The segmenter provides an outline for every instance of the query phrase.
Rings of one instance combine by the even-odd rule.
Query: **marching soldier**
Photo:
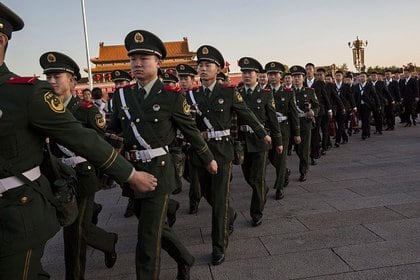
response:
[[[405,108],[404,119],[407,123],[404,127],[408,127],[412,125],[416,125],[416,119],[417,115],[416,110],[416,105],[419,100],[419,87],[416,79],[412,75],[413,67],[408,67],[404,69],[404,75],[405,77],[402,81],[402,88],[401,92],[402,102]]]
[[[299,158],[299,167],[300,177],[299,179],[301,182],[306,181],[309,167],[309,155],[311,143],[311,131],[314,124],[313,123],[319,111],[319,103],[313,88],[303,86],[305,72],[305,68],[298,66],[292,66],[290,69],[294,82],[294,90],[300,122],[300,129],[301,143],[296,148],[296,152]]]
[[[234,155],[233,143],[230,134],[232,111],[236,111],[239,117],[248,123],[258,138],[264,138],[266,143],[271,143],[271,138],[259,122],[255,116],[246,105],[241,95],[232,87],[225,87],[216,82],[216,77],[225,64],[222,54],[212,46],[204,45],[197,50],[198,67],[198,71],[203,85],[187,96],[188,101],[197,112],[196,118],[198,127],[205,138],[219,165],[219,169],[217,174],[209,174],[206,170],[201,167],[196,153],[193,154],[193,164],[197,166],[201,188],[204,196],[212,207],[212,245],[213,249],[212,258],[212,265],[218,265],[224,262],[225,258],[225,253],[228,243],[228,234],[233,232],[233,222],[237,215],[229,205],[229,193],[232,162]]]
[[[290,86],[281,87],[281,76],[285,69],[282,63],[273,61],[266,64],[264,69],[267,71],[270,84],[273,91],[273,97],[275,102],[276,114],[277,119],[280,125],[284,153],[278,154],[273,150],[271,154],[273,159],[272,162],[276,169],[276,175],[275,188],[276,190],[275,199],[278,200],[284,197],[283,189],[286,185],[288,178],[288,171],[286,162],[287,156],[286,152],[288,149],[290,135],[293,135],[295,144],[300,144],[301,140],[300,135],[300,127],[298,113],[293,88]],[[291,77],[290,73],[286,73],[285,77]]]
[[[373,115],[375,123],[375,130],[374,134],[377,134],[382,135],[382,134],[384,111],[385,106],[392,103],[394,101],[383,81],[378,80],[378,72],[375,71],[371,72],[370,77],[372,83],[375,88],[375,93],[376,91],[378,102],[379,100],[379,106],[373,111]]]
[[[162,76],[162,80],[163,84],[167,85],[171,87],[175,88],[179,80],[177,76],[169,72],[164,72]]]
[[[244,160],[241,166],[245,180],[252,188],[252,196],[250,210],[250,215],[252,219],[252,226],[259,226],[262,222],[263,212],[266,201],[266,196],[268,189],[265,182],[265,178],[268,152],[271,147],[265,144],[262,139],[258,139],[249,125],[245,124],[246,122],[239,117],[238,119],[239,133],[239,140],[243,141],[245,147]],[[239,92],[247,105],[255,115],[261,124],[265,124],[269,130],[273,142],[274,152],[281,155],[283,150],[282,141],[282,137],[279,124],[277,120],[275,105],[270,87],[266,90],[261,88],[257,83],[257,76],[263,69],[260,63],[256,60],[250,57],[243,57],[237,61],[242,73],[242,79],[244,87],[240,88]]]
[[[155,177],[145,172],[135,172],[132,166],[125,160],[93,130],[84,128],[66,109],[61,100],[56,96],[48,83],[40,81],[33,77],[20,77],[9,71],[4,61],[5,51],[13,32],[22,29],[24,25],[23,20],[7,7],[0,3],[0,133],[0,166],[0,207],[2,230],[2,238],[0,242],[0,274],[2,279],[32,279],[49,278],[48,274],[42,269],[41,259],[46,241],[53,237],[59,229],[59,224],[54,206],[51,201],[52,191],[47,179],[40,172],[39,166],[43,159],[43,147],[46,136],[67,147],[85,158],[95,166],[114,177],[120,182],[128,182],[132,188],[140,192],[154,191],[157,182]]]
[[[225,82],[227,78],[227,77],[223,72],[219,72],[217,75],[217,82],[223,85]]]
[[[127,72],[122,70],[115,70],[111,72],[111,78],[114,83],[115,87],[116,91],[117,89],[125,87],[130,86],[132,79],[131,75]],[[134,205],[133,198],[129,197],[128,201],[124,215],[126,218],[130,217],[134,215]],[[107,110],[112,116],[113,106],[113,99],[109,99],[108,102],[107,106],[108,110]],[[124,192],[123,195],[124,197]]]
[[[387,131],[396,129],[395,128],[395,105],[400,103],[401,100],[400,91],[399,85],[397,81],[392,78],[392,75],[391,70],[387,69],[383,72],[385,72],[385,86],[388,90],[390,94],[393,99],[393,102],[387,104],[385,108],[385,114],[387,127],[385,130]]]
[[[190,185],[189,194],[189,214],[196,214],[198,210],[199,203],[202,197],[202,193],[198,177],[197,171],[192,163],[192,151],[189,147],[186,151],[187,156],[186,167],[188,169]],[[189,91],[193,90],[194,82],[197,71],[189,65],[185,64],[180,64],[175,67],[179,75],[180,85],[183,93],[186,97],[188,95]],[[195,120],[196,114],[195,110],[191,109],[191,114],[193,119]],[[187,147],[191,146],[187,143]]]
[[[135,88],[131,89],[127,88],[119,89],[114,98],[114,111],[109,129],[117,133],[123,132],[125,140],[125,155],[133,164],[137,170],[147,170],[156,176],[158,180],[158,185],[155,191],[145,195],[138,192],[133,192],[135,213],[139,220],[138,229],[138,241],[136,251],[136,273],[138,279],[159,279],[161,245],[178,264],[178,279],[189,279],[189,271],[195,259],[182,244],[165,222],[165,215],[168,205],[168,197],[175,187],[175,170],[168,147],[176,139],[176,129],[180,129],[182,133],[190,143],[198,156],[198,160],[201,165],[206,166],[205,172],[212,174],[217,173],[217,164],[190,116],[190,109],[184,97],[173,89],[164,86],[157,75],[161,62],[166,56],[166,49],[162,41],[152,33],[142,30],[134,30],[125,37],[125,46],[130,58],[131,70],[137,81]]]
[[[105,265],[110,269],[115,264],[117,256],[115,251],[115,247],[118,237],[116,233],[109,233],[93,224],[92,219],[94,208],[94,198],[95,194],[99,189],[99,183],[95,169],[85,158],[78,156],[73,152],[65,147],[56,143],[51,143],[51,148],[53,152],[57,157],[62,159],[63,163],[75,169],[78,182],[76,189],[76,194],[79,211],[79,215],[74,223],[68,226],[63,229],[65,256],[66,279],[83,279],[84,277],[86,262],[86,248],[88,245],[105,253]],[[97,108],[90,102],[84,102],[77,97],[72,95],[71,88],[73,84],[73,80],[80,75],[78,66],[71,58],[64,54],[57,52],[46,52],[40,58],[40,64],[47,79],[54,89],[54,91],[62,100],[65,106],[83,126],[94,130],[103,137],[105,125],[105,120]]]

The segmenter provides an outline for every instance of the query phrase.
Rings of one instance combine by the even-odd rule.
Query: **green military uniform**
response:
[[[75,169],[78,182],[76,189],[77,199],[79,214],[75,222],[71,225],[64,227],[63,231],[65,255],[66,279],[80,279],[84,278],[86,262],[86,249],[88,245],[105,253],[109,259],[105,258],[105,262],[107,266],[115,264],[115,244],[118,236],[114,233],[109,233],[93,224],[92,219],[94,208],[94,197],[99,188],[99,183],[95,168],[87,161],[84,158],[76,156],[73,152],[60,145],[53,143],[52,148],[53,152],[58,158],[62,158],[65,163]],[[95,130],[100,136],[104,136],[105,120],[97,108],[90,102],[84,102],[78,97],[73,96],[63,104],[84,127]],[[71,58],[64,54],[56,52],[46,52],[40,58],[40,65],[44,69],[44,74],[67,72],[75,77],[80,77],[79,68]]]
[[[300,161],[299,163],[300,181],[305,181],[306,177],[309,167],[309,157],[311,138],[311,130],[313,127],[313,122],[314,118],[307,118],[306,114],[308,111],[308,105],[312,111],[313,110],[315,117],[318,113],[319,109],[319,103],[313,88],[303,87],[299,89],[295,87],[294,92],[296,100],[297,109],[299,114],[300,122],[300,127],[301,143],[296,147],[296,151]],[[293,66],[290,68],[293,75],[304,75],[305,71],[304,67],[298,66]]]
[[[213,264],[219,264],[224,261],[224,254],[228,244],[228,235],[233,223],[236,213],[229,206],[230,181],[233,156],[233,143],[231,138],[229,129],[231,126],[232,112],[235,111],[254,131],[258,138],[264,138],[267,134],[264,128],[246,105],[241,95],[232,87],[225,87],[215,82],[207,88],[200,87],[193,92],[194,101],[189,94],[186,99],[196,110],[202,112],[196,115],[197,126],[207,140],[210,149],[214,155],[218,165],[218,170],[217,174],[209,174],[200,164],[199,158],[195,152],[193,155],[193,163],[197,168],[201,188],[206,199],[212,207],[212,230]],[[205,45],[200,47],[197,52],[198,62],[203,61],[208,61],[214,63],[220,67],[224,65],[224,61],[223,57],[218,50],[213,47]],[[206,123],[207,119],[214,129],[210,129]]]
[[[126,181],[133,172],[132,166],[115,152],[113,148],[97,135],[95,131],[86,129],[67,111],[58,97],[54,95],[48,83],[39,81],[34,77],[22,78],[10,72],[4,63],[0,67],[0,157],[8,163],[0,168],[0,180],[7,178],[17,182],[8,165],[20,172],[31,171],[30,179],[38,184],[38,188],[23,184],[15,186],[2,184],[0,192],[0,220],[2,236],[0,243],[0,274],[2,279],[37,279],[48,276],[42,269],[40,261],[46,241],[56,234],[60,227],[54,206],[40,193],[52,195],[50,186],[46,178],[39,174],[39,166],[43,159],[43,147],[46,136],[62,144],[86,158],[93,164],[116,178],[120,182]],[[10,30],[20,30],[23,26],[23,22],[11,11],[0,3],[0,22],[2,27],[7,26],[6,22],[14,28]],[[10,39],[10,34],[4,32]]]
[[[196,214],[198,210],[199,203],[202,197],[202,193],[198,177],[197,171],[192,163],[192,150],[188,148],[186,150],[186,160],[185,165],[188,173],[187,175],[190,183],[189,194],[189,214]],[[184,76],[191,76],[193,80],[197,74],[196,70],[190,66],[186,64],[180,64],[176,66],[176,69],[180,78]],[[196,113],[194,108],[191,108],[191,116],[195,121]],[[181,93],[186,97],[188,92]],[[183,147],[188,147],[191,145],[187,144]]]
[[[272,154],[272,162],[276,170],[276,178],[274,186],[276,190],[276,199],[280,199],[283,195],[283,189],[285,185],[287,168],[286,161],[290,135],[300,136],[300,127],[298,114],[296,104],[295,96],[292,88],[288,88],[280,86],[277,88],[272,88],[273,92],[273,96],[275,101],[276,113],[278,121],[279,122],[282,136],[283,152],[280,156],[273,149]],[[283,73],[285,69],[281,63],[272,61],[266,64],[265,69],[267,73],[276,72]]]
[[[257,226],[261,224],[262,220],[263,212],[266,201],[266,195],[268,191],[265,180],[268,152],[271,147],[255,135],[253,130],[239,117],[238,119],[239,135],[239,139],[245,143],[244,163],[241,166],[245,180],[252,187],[252,196],[250,210],[250,215],[252,219],[252,225]],[[255,115],[260,123],[265,125],[269,129],[275,151],[276,147],[282,145],[282,141],[280,129],[277,119],[275,106],[273,96],[270,90],[261,89],[259,85],[255,84],[253,88],[245,86],[238,90],[246,104]],[[260,63],[254,59],[249,57],[244,57],[239,60],[238,64],[241,68],[241,72],[249,71],[262,72],[263,69]]]
[[[114,95],[114,111],[110,125],[110,130],[124,134],[126,156],[130,159],[137,170],[147,171],[155,176],[158,180],[158,185],[154,191],[146,194],[134,193],[135,199],[134,203],[135,213],[139,219],[138,232],[138,241],[136,251],[136,270],[138,279],[159,279],[160,261],[160,250],[161,246],[177,261],[178,265],[192,266],[194,260],[169,227],[165,223],[165,215],[167,210],[169,194],[175,189],[175,171],[171,156],[167,147],[176,139],[176,129],[180,130],[200,156],[201,164],[207,165],[213,160],[213,156],[200,134],[190,116],[189,107],[184,97],[180,94],[163,85],[157,77],[142,88],[121,89]],[[152,33],[142,30],[136,30],[131,32],[126,36],[125,43],[129,56],[136,53],[153,54],[161,58],[165,58],[166,50],[161,40]],[[134,134],[136,129],[145,142],[141,144]],[[135,126],[134,131],[130,123]]]

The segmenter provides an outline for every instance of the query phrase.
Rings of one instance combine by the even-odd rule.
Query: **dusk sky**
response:
[[[397,1],[393,0],[372,1],[360,0],[347,1],[337,0],[288,1],[276,0],[255,1],[239,0],[215,0],[211,1],[193,0],[159,1],[127,0],[86,0],[86,5],[91,58],[98,56],[99,42],[109,45],[123,44],[126,34],[135,29],[143,29],[153,32],[164,41],[178,41],[188,36],[190,50],[195,51],[200,45],[209,44],[219,49],[230,64],[233,72],[238,70],[236,63],[241,56],[250,56],[260,61],[263,66],[272,59],[288,65],[303,65],[308,62],[312,62],[316,65],[347,64],[354,71],[351,51],[346,43],[358,38],[369,41],[365,56],[366,66],[401,66],[410,62],[420,65],[420,1],[416,0]],[[20,75],[39,75],[44,78],[38,61],[41,54],[48,51],[60,51],[70,56],[79,64],[80,68],[87,68],[84,40],[81,4],[81,0],[3,0],[2,2],[23,18],[25,26],[22,31],[14,33],[7,52],[5,61],[10,70]],[[88,76],[84,71],[81,76]]]

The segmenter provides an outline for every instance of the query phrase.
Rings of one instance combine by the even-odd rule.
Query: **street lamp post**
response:
[[[352,49],[353,55],[353,63],[355,67],[357,72],[360,72],[365,70],[364,57],[364,52],[365,46],[366,48],[368,44],[368,40],[364,41],[359,39],[357,35],[355,42],[354,40],[353,42],[348,42],[348,46]]]

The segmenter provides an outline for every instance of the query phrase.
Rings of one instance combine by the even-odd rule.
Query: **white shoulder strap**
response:
[[[198,105],[194,97],[192,90],[189,90],[189,96],[192,102],[192,104],[195,108],[198,114],[201,116],[203,115],[201,111],[199,110]],[[207,127],[210,131],[214,131],[214,128],[210,122],[207,117],[204,116],[203,119],[204,122]]]

